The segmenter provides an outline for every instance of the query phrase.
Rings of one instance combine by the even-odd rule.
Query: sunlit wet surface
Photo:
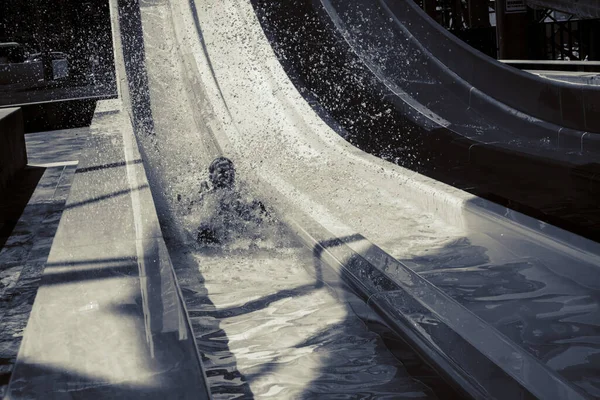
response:
[[[466,237],[448,242],[444,247],[407,257],[403,246],[389,246],[390,252],[400,258],[404,258],[420,274],[460,303],[492,325],[509,338],[550,367],[594,397],[600,397],[600,295],[598,291],[559,274],[536,258],[516,258],[507,248],[500,252],[502,246],[489,238],[483,239],[484,235],[475,235],[470,239]]]
[[[198,345],[213,395],[218,399],[249,398],[359,398],[364,399],[435,398],[431,389],[412,377],[403,365],[385,345],[382,336],[392,335],[364,302],[340,284],[323,284],[315,279],[315,265],[312,252],[291,242],[275,247],[265,243],[249,246],[241,240],[227,249],[197,248],[174,257],[174,263],[186,258],[188,265],[195,265],[203,279],[194,285],[188,273],[182,284]]]
[[[430,280],[472,311],[483,318],[544,362],[549,366],[596,397],[600,395],[600,297],[597,291],[585,287],[555,274],[537,260],[528,260],[500,265],[486,264],[463,269],[459,271],[446,270],[437,272],[432,271],[424,275]]]

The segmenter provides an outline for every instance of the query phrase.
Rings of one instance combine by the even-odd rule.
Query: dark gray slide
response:
[[[352,48],[380,80],[399,94],[407,94],[424,113],[430,111],[443,120],[441,124],[465,136],[484,142],[506,142],[516,137],[547,143],[548,147],[592,150],[595,136],[600,130],[600,87],[571,84],[548,80],[507,66],[470,47],[440,26],[426,14],[411,0],[322,0],[323,4],[334,23]]]

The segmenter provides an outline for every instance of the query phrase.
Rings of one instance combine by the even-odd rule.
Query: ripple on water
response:
[[[531,259],[502,263],[493,263],[482,258],[483,264],[460,268],[433,269],[421,272],[430,282],[437,286],[549,366],[596,398],[600,398],[600,294],[595,290],[585,287],[563,276],[559,276],[537,259]]]
[[[377,318],[361,300],[345,289],[316,285],[312,254],[306,249],[291,246],[274,249],[236,249],[207,251],[199,249],[192,253],[199,268],[208,297],[208,301],[193,301],[188,307],[213,394],[216,399],[246,398],[253,396],[257,398],[382,399],[415,398],[435,398],[429,388],[409,375],[403,365],[387,349],[379,335],[368,329],[365,320]]]

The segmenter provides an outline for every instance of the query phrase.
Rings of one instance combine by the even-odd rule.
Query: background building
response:
[[[559,0],[417,0],[420,6],[439,23],[460,38],[481,51],[495,58],[506,59],[593,61],[600,61],[600,21],[595,13],[585,6],[586,1],[578,2],[578,6]]]

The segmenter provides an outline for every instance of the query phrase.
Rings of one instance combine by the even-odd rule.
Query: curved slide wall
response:
[[[593,238],[599,237],[596,227],[599,222],[594,213],[598,186],[599,135],[566,128],[531,117],[479,92],[438,60],[412,35],[400,29],[395,21],[377,1],[296,1],[291,8],[273,1],[255,0],[254,5],[260,21],[280,61],[300,92],[338,133],[363,150],[548,222]],[[488,79],[499,86],[504,85],[491,74]],[[514,70],[528,78],[528,74]]]
[[[410,83],[423,82],[444,86],[444,91],[436,91],[438,96],[446,96],[448,100],[460,101],[465,106],[460,114],[446,119],[459,119],[472,108],[493,121],[505,131],[511,131],[517,135],[541,138],[545,135],[533,127],[538,127],[550,130],[544,134],[554,140],[561,128],[584,132],[600,132],[600,119],[598,115],[600,104],[600,88],[552,81],[504,65],[465,44],[436,23],[411,0],[323,0],[322,2],[336,25],[363,60],[371,65],[380,78],[405,90],[418,101],[426,105],[432,102],[433,96],[425,85],[414,86]],[[519,125],[513,118],[524,119],[527,125]]]

